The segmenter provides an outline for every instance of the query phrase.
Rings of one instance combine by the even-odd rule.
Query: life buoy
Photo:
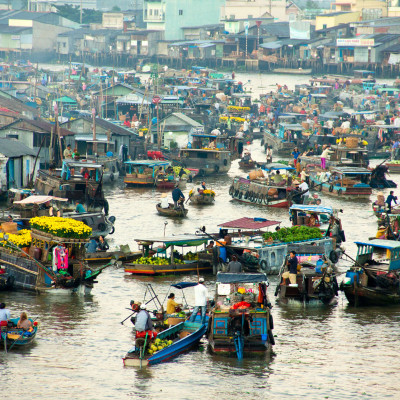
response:
[[[244,199],[247,199],[249,195],[249,191],[246,191],[244,195]]]
[[[223,162],[224,166],[227,166],[228,162],[227,158],[226,160],[225,158]]]
[[[98,224],[98,230],[101,231],[105,231],[106,229],[106,224],[102,222]]]
[[[333,250],[332,250],[329,255],[329,258],[332,263],[336,264],[339,260],[339,256],[337,252]]]
[[[329,192],[333,192],[333,186],[332,183],[329,187]]]
[[[110,176],[110,181],[114,181],[114,175],[112,172]]]
[[[242,190],[240,193],[239,191],[239,197],[237,198],[242,199],[243,194]]]
[[[115,232],[115,228],[114,225],[109,233],[110,235],[114,233]]]
[[[229,191],[229,195],[231,195],[232,196],[234,192],[234,187],[235,186],[231,185]]]
[[[234,197],[238,197],[239,191],[240,190],[236,190],[234,194]]]
[[[264,199],[264,194],[261,194],[259,197],[259,203],[262,203]]]
[[[339,194],[337,195],[341,195],[343,191],[341,190],[343,189],[338,189],[337,193]]]
[[[218,173],[220,169],[221,168],[217,165],[214,166],[214,170],[217,174]]]

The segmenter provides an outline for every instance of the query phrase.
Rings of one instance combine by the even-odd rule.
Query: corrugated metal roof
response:
[[[18,140],[5,138],[0,138],[0,153],[7,157],[11,158],[20,157],[26,155],[36,156],[36,152]]]
[[[218,225],[218,226],[226,228],[247,229],[256,230],[280,224],[282,222],[278,221],[269,220],[262,218],[254,218],[244,217],[239,219],[231,221]]]

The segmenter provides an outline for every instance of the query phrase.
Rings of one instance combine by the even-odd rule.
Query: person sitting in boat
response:
[[[247,151],[246,151],[243,156],[242,161],[247,163],[251,161],[251,154]]]
[[[278,169],[275,174],[275,175],[272,176],[272,181],[276,184],[280,184],[281,180],[282,182],[282,176],[281,178],[280,172]]]
[[[0,321],[9,321],[10,319],[11,318],[9,309],[6,309],[6,304],[4,303],[0,303]]]
[[[147,332],[150,339],[154,336],[154,337],[157,335],[154,326],[153,322],[145,304],[144,304],[140,306],[140,310],[137,314],[135,319],[135,323],[136,337],[145,337],[145,336]]]
[[[210,242],[206,247],[207,250],[212,250],[214,247],[214,241],[210,241]]]
[[[236,255],[232,255],[231,260],[229,263],[227,268],[227,272],[236,273],[241,273],[243,270],[242,264],[239,262]]]
[[[85,244],[85,248],[88,253],[95,253],[97,249],[98,245],[98,243],[96,239],[94,238],[92,238],[89,242]]]
[[[214,140],[210,142],[208,146],[210,149],[215,149],[216,147],[215,140]]]
[[[217,135],[215,136],[221,135],[221,133],[219,129],[218,128],[214,128],[211,132],[211,135]]]
[[[169,208],[169,203],[168,198],[166,193],[164,193],[161,195],[161,199],[160,206],[161,208],[165,209]]]
[[[32,326],[32,322],[29,320],[26,312],[22,312],[20,316],[20,318],[17,324],[17,328],[22,329],[26,331],[30,329]]]
[[[77,200],[76,203],[76,207],[75,212],[78,213],[85,213],[86,211],[84,207],[81,203],[81,201]]]
[[[318,215],[316,213],[312,213],[310,216],[309,223],[308,225],[311,227],[319,226],[319,222]]]
[[[206,313],[207,305],[208,291],[204,284],[204,278],[200,277],[198,285],[194,287],[195,297],[195,306],[193,310],[193,312],[189,320],[189,322],[194,322],[196,318],[197,314],[200,309],[201,313],[201,323],[204,324],[206,320]]]
[[[283,282],[285,284],[288,277],[291,284],[296,284],[297,282],[298,262],[295,251],[291,251],[290,254],[289,258],[287,262],[288,271],[287,271],[282,274]]]
[[[201,188],[203,191],[207,189],[206,186],[206,185],[205,181],[202,181],[201,186]]]
[[[170,294],[168,297],[167,306],[166,308],[167,314],[173,314],[180,311],[180,307],[182,307],[182,304],[176,303],[175,300],[175,295],[174,293],[170,293]]]
[[[98,250],[101,251],[105,251],[109,250],[109,246],[103,235],[100,235],[99,237],[99,241],[97,247]]]
[[[178,185],[175,185],[175,187],[173,191],[172,192],[172,196],[174,203],[174,208],[176,209],[180,209],[178,208],[184,209],[183,203],[185,199],[185,197],[182,192]]]

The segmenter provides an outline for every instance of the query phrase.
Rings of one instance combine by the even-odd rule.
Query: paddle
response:
[[[120,323],[123,325],[125,321],[134,315],[136,311],[133,312],[126,318],[122,321]]]

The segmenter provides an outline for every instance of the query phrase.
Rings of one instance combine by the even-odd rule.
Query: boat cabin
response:
[[[175,178],[174,171],[169,161],[153,160],[136,160],[132,161],[128,161],[124,162],[126,174],[124,178],[124,183],[128,186],[158,186],[158,182],[163,182],[171,187],[175,186]]]
[[[279,137],[284,141],[290,142],[302,138],[302,132],[305,130],[303,126],[299,124],[295,123],[279,123]]]
[[[357,255],[356,260],[359,265],[366,266],[369,270],[378,271],[383,271],[388,272],[400,269],[400,243],[396,241],[390,240],[376,239],[368,241],[356,242],[357,248]]]
[[[329,221],[332,215],[337,215],[337,212],[334,212],[333,208],[329,206],[295,204],[290,207],[289,212],[291,221],[293,226],[301,226],[318,227],[324,235],[327,233],[329,226]]]

